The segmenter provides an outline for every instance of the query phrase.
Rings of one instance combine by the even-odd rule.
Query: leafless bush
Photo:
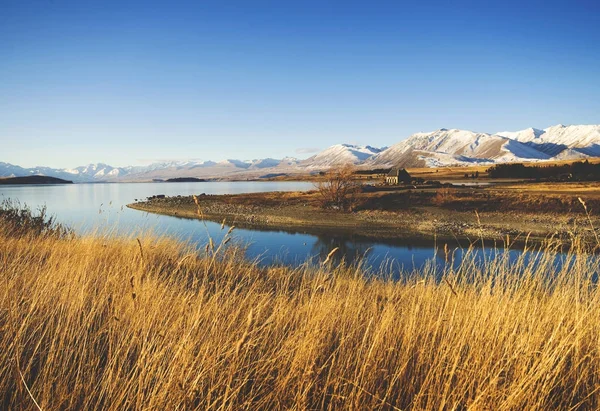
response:
[[[357,201],[356,196],[360,187],[360,183],[354,179],[353,173],[354,168],[348,165],[329,171],[326,175],[325,179],[317,182],[315,185],[321,197],[321,207],[337,209],[344,211],[352,210],[355,206]]]
[[[454,191],[448,188],[444,188],[437,190],[436,195],[432,200],[433,204],[441,207],[452,203],[456,201],[457,197],[455,196]]]

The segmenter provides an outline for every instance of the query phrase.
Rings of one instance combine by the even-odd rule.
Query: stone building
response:
[[[387,175],[385,179],[386,184],[391,185],[406,184],[410,184],[412,179],[409,173],[404,169],[397,168],[393,168]]]

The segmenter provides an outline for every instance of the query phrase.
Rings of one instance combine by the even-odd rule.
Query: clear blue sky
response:
[[[44,165],[70,167],[92,162],[104,162],[114,165],[137,165],[160,160],[197,158],[206,159],[308,156],[311,151],[342,142],[381,146],[394,144],[414,132],[450,127],[490,132],[564,124],[600,124],[600,6],[598,1],[409,1],[192,1],[54,1],[0,0],[0,160],[25,166]]]

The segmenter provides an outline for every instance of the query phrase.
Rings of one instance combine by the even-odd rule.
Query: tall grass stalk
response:
[[[31,232],[15,233],[0,225],[0,409],[100,409],[562,409],[597,409],[600,405],[600,292],[597,285],[600,260],[576,240],[561,265],[554,264],[559,247],[552,242],[532,257],[522,256],[511,262],[507,257],[487,258],[483,265],[469,249],[461,264],[443,271],[442,282],[433,264],[402,276],[399,281],[362,275],[356,268],[329,263],[292,268],[276,266],[266,268],[245,260],[243,250],[222,243],[203,255],[192,246],[169,238],[145,236],[138,242],[136,237],[52,236]]]

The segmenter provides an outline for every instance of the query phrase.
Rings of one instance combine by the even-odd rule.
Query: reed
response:
[[[306,264],[295,269],[281,266],[262,267],[244,258],[244,251],[232,243],[209,247],[205,252],[167,237],[55,236],[9,231],[0,223],[0,409],[200,409],[205,410],[280,409],[597,409],[600,405],[600,294],[597,283],[599,260],[574,239],[574,245],[561,265],[554,264],[559,246],[550,242],[532,258],[522,257],[510,263],[505,254],[480,262],[469,249],[461,265],[440,269],[433,264],[392,281],[384,271],[377,276],[343,264]]]

